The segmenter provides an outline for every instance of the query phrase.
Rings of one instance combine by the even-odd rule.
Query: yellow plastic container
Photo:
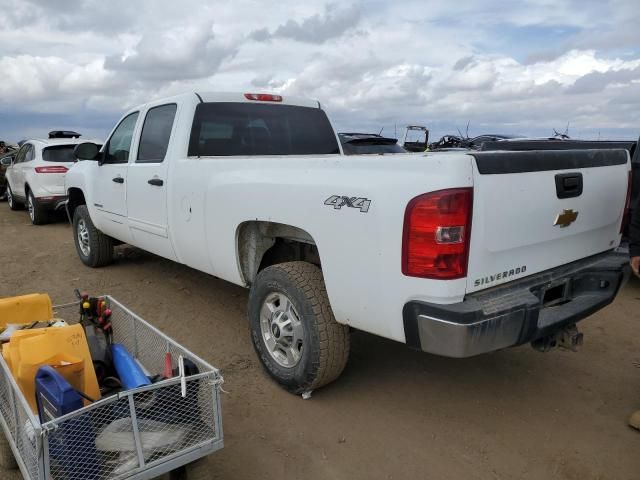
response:
[[[30,330],[19,330],[13,334],[9,343],[4,346],[2,353],[24,395],[35,413],[37,409],[35,398],[35,377],[38,369],[44,365],[51,365],[77,389],[96,400],[100,399],[100,391],[83,327],[77,324],[72,326],[46,328]]]
[[[50,297],[46,294],[31,294],[0,299],[0,327],[3,328],[8,324],[20,324],[31,323],[37,321],[45,321],[51,319],[53,315],[52,305]]]

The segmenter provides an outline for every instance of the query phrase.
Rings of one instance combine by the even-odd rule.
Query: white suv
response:
[[[38,225],[46,223],[50,212],[63,207],[66,199],[64,184],[64,178],[67,171],[73,164],[75,160],[73,154],[74,147],[83,141],[76,138],[66,138],[62,139],[36,139],[26,141],[17,153],[12,164],[6,170],[8,206],[13,210],[18,210],[27,206],[32,223]]]

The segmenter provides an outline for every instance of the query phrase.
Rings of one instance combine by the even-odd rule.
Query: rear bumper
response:
[[[423,351],[449,357],[468,357],[530,342],[552,334],[587,317],[612,302],[629,274],[627,254],[613,251],[566,265],[478,293],[470,294],[460,303],[444,305],[415,301],[406,303],[403,310],[403,318],[407,345]],[[551,301],[559,294],[561,298]]]
[[[58,210],[64,207],[67,201],[67,196],[61,195],[56,195],[54,196],[50,196],[36,197],[38,204],[48,209],[54,210]]]

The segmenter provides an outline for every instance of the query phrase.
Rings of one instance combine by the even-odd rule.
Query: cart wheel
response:
[[[17,464],[10,445],[3,432],[0,432],[0,468],[7,470],[13,470],[17,468]]]
[[[205,457],[178,469],[170,472],[170,480],[209,480],[212,478],[210,472],[206,457]]]

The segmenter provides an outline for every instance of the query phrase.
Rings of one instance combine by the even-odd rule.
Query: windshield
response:
[[[202,103],[197,106],[191,132],[188,155],[193,156],[286,155],[319,155],[340,153],[335,134],[324,111],[318,108],[283,105],[220,102],[218,103]]]

